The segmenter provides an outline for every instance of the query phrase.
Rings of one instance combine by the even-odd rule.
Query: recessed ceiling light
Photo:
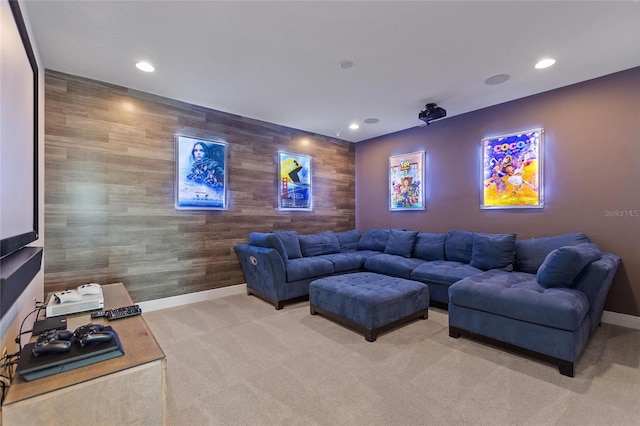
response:
[[[370,124],[374,124],[379,122],[380,120],[377,118],[375,118],[371,117],[373,118],[368,118],[364,120],[365,123]]]
[[[136,67],[140,70],[146,72],[153,72],[155,71],[155,67],[149,63],[147,62],[142,61],[137,63],[136,62]]]
[[[354,130],[360,129],[358,128],[360,127],[357,123],[353,123],[349,125],[349,129]]]
[[[510,76],[507,74],[498,74],[488,78],[485,80],[485,84],[490,85],[495,85],[503,83],[509,80]]]
[[[537,69],[543,69],[551,66],[555,64],[556,60],[551,58],[546,58],[541,60],[535,65],[536,70]]]
[[[353,61],[349,60],[343,60],[341,61],[340,62],[340,67],[343,69],[347,69],[353,67],[354,63]]]

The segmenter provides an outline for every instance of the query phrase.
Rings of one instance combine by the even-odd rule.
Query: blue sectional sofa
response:
[[[462,335],[486,340],[522,350],[557,364],[562,374],[573,376],[574,364],[600,321],[604,308],[604,303],[620,260],[615,254],[601,252],[582,232],[517,241],[515,234],[491,234],[452,229],[446,233],[425,233],[400,229],[371,229],[361,233],[357,230],[338,232],[327,231],[310,235],[300,235],[293,231],[276,231],[269,233],[250,233],[248,244],[239,244],[235,248],[246,278],[248,294],[262,298],[280,310],[287,301],[308,297],[310,283],[317,279],[338,274],[366,271],[417,281],[429,286],[431,304],[449,307],[449,335],[456,338]]]

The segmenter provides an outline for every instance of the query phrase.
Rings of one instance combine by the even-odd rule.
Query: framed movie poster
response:
[[[389,179],[390,211],[411,210],[425,210],[424,195],[424,165],[425,155],[424,151],[396,155],[389,157]]]
[[[489,138],[482,140],[482,178],[481,209],[510,208],[543,208],[543,192],[542,175],[543,157],[542,153],[544,132],[542,128]]]
[[[284,152],[278,152],[278,174],[279,178],[278,187],[278,206],[279,210],[287,210],[308,211],[312,210],[312,189],[311,166],[311,157],[309,156]]]
[[[227,144],[221,141],[209,140],[176,135],[175,140],[176,185],[175,204],[176,209],[209,209],[222,210],[227,208],[226,194],[227,182]]]

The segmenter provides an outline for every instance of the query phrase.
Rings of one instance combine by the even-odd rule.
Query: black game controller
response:
[[[71,347],[71,340],[73,336],[72,332],[68,330],[49,330],[39,335],[36,343],[32,349],[32,353],[36,357],[43,354],[68,352]]]
[[[96,324],[90,323],[77,328],[74,332],[73,335],[76,341],[81,347],[85,347],[87,345],[95,343],[108,342],[113,339],[112,327],[106,327],[101,324]]]

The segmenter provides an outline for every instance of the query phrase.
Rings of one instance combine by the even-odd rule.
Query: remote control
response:
[[[91,313],[91,318],[93,319],[103,317],[107,314],[104,313],[106,312],[102,310],[100,311],[98,311]]]
[[[137,305],[133,305],[131,306],[123,307],[104,311],[104,315],[109,321],[124,318],[141,314],[142,312],[141,308]]]

